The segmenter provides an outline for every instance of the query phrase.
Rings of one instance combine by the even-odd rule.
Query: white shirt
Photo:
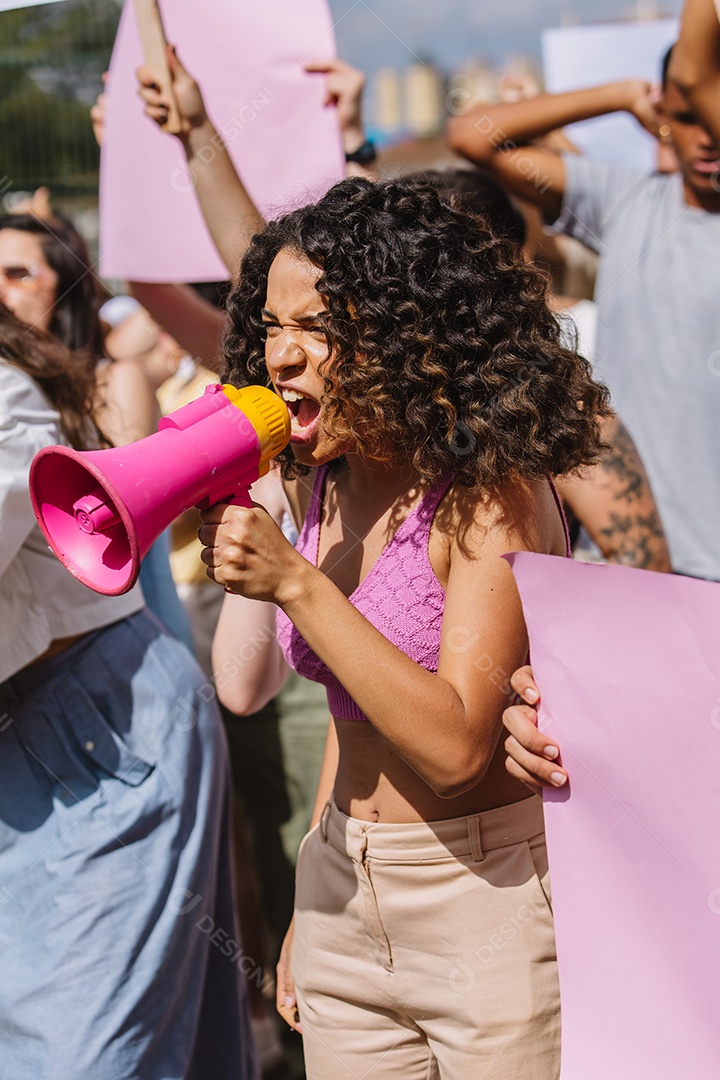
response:
[[[59,424],[59,417],[32,378],[0,358],[0,683],[44,653],[53,640],[89,632],[117,621],[142,609],[144,603],[139,586],[119,598],[102,596],[89,589],[72,576],[50,550],[34,516],[28,489],[28,473],[33,456],[43,447],[66,442]]]

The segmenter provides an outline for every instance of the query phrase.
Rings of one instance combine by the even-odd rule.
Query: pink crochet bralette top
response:
[[[412,659],[430,671],[437,672],[445,593],[433,572],[428,553],[429,534],[437,507],[454,477],[449,476],[428,492],[401,525],[367,575],[349,598],[352,604],[388,639]],[[334,717],[362,721],[367,719],[340,683],[302,637],[282,610],[277,610],[277,637],[289,665],[299,674],[326,687],[329,709]],[[317,566],[322,506],[327,466],[320,466],[316,475],[310,504],[297,544],[297,550]]]
[[[445,591],[436,578],[430,561],[428,549],[430,531],[437,507],[451,484],[454,476],[448,476],[428,492],[401,525],[367,575],[349,598],[352,604],[389,640],[410,658],[431,672],[438,671],[441,629],[445,602]],[[288,664],[299,674],[326,687],[329,711],[335,718],[362,721],[367,718],[334,675],[313,651],[282,610],[277,609],[277,637]],[[318,558],[322,504],[328,466],[322,466],[317,469],[310,505],[297,544],[297,550],[316,566]],[[551,479],[551,488],[564,523],[569,555],[569,537],[563,508]]]

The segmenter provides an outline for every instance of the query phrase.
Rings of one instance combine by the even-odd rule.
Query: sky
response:
[[[368,74],[382,67],[405,67],[419,59],[434,61],[439,68],[449,74],[465,61],[481,58],[498,64],[512,54],[527,53],[540,58],[540,30],[565,23],[590,23],[598,21],[618,21],[648,6],[651,0],[328,0],[334,21],[339,55]],[[677,15],[682,7],[681,0],[656,0],[660,14]]]

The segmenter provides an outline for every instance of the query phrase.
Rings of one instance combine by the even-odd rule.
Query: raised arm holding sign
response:
[[[127,280],[161,282],[217,280],[228,276],[227,267],[215,248],[195,198],[201,167],[227,153],[247,190],[250,199],[263,217],[275,217],[284,209],[313,200],[344,175],[344,161],[334,110],[325,109],[325,81],[303,70],[312,59],[327,59],[334,51],[332,24],[325,0],[274,0],[263,7],[227,0],[206,0],[200,22],[194,0],[176,0],[162,8],[166,33],[199,83],[215,135],[196,131],[195,162],[188,162],[181,146],[148,120],[139,109],[135,73],[144,60],[133,4],[126,1],[111,62],[101,169],[100,238],[102,274]],[[235,267],[243,224],[229,208],[221,224],[235,250],[226,256]],[[175,94],[180,99],[180,69],[175,67]]]
[[[156,75],[159,89],[168,103],[168,108],[162,124],[165,130],[174,134],[179,134],[181,130],[181,122],[176,100],[167,55],[167,45],[158,0],[134,0],[135,11],[146,64]]]
[[[172,113],[174,103],[179,137],[204,220],[217,250],[231,275],[236,273],[243,253],[253,234],[263,226],[264,220],[249,194],[230,156],[227,144],[208,116],[200,87],[180,61],[173,46],[166,46],[166,64],[171,82],[169,95],[158,85],[156,72],[149,66],[139,68],[140,94],[146,104],[145,113],[161,127],[168,131],[167,120]]]

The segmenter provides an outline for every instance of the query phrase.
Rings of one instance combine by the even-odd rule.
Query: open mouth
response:
[[[314,434],[318,424],[321,410],[320,403],[310,396],[301,393],[293,389],[283,388],[280,392],[281,396],[287,407],[291,418],[291,441],[306,441]]]

